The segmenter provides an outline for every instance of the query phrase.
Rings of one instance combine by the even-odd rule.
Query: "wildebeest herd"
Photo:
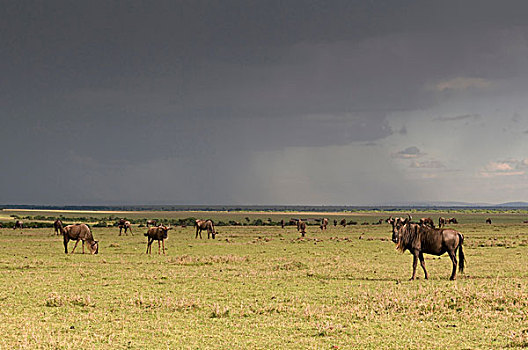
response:
[[[403,252],[407,250],[413,255],[413,269],[411,280],[415,280],[417,264],[419,260],[426,279],[429,277],[425,266],[424,253],[439,256],[447,253],[451,259],[452,265],[451,280],[456,279],[456,270],[463,272],[465,265],[465,258],[463,248],[464,237],[459,231],[449,228],[445,228],[445,225],[458,223],[457,219],[440,217],[438,221],[438,228],[430,217],[420,218],[418,222],[413,222],[410,214],[407,218],[397,217],[390,217],[384,221],[390,224],[392,228],[392,240],[396,245],[397,250]],[[97,254],[99,250],[99,244],[93,237],[90,226],[86,224],[76,224],[64,226],[62,220],[58,219],[53,224],[55,235],[63,234],[64,252],[68,254],[68,244],[71,239],[76,242],[71,252],[73,254],[80,240],[82,243],[82,254],[86,243],[91,254]],[[154,241],[158,241],[158,254],[165,253],[165,240],[168,236],[168,232],[172,227],[163,225],[155,220],[146,221],[147,231],[144,235],[147,237],[147,246],[146,253],[151,255],[151,246]],[[199,219],[194,222],[195,231],[195,238],[202,237],[201,231],[206,230],[208,239],[215,239],[217,234],[213,220],[203,220]],[[328,218],[316,219],[291,218],[290,225],[295,225],[302,238],[306,236],[307,221],[314,220],[318,223],[321,230],[326,230],[329,222]],[[119,229],[119,237],[123,232],[127,236],[129,230],[132,236],[132,224],[127,219],[121,219],[115,224]],[[21,220],[16,220],[13,229],[23,229],[24,225]],[[346,228],[347,224],[346,219],[342,219],[339,224]],[[283,229],[286,225],[283,218],[279,224]],[[338,219],[333,219],[334,226],[338,226]],[[491,225],[491,219],[487,218],[486,223]],[[381,224],[383,220],[381,219],[374,224]]]

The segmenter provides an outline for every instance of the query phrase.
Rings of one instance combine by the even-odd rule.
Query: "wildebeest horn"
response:
[[[409,221],[412,220],[412,217],[409,213],[408,215]]]

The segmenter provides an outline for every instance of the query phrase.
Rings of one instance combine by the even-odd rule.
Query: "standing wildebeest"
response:
[[[302,237],[304,237],[306,232],[306,223],[300,219],[297,222],[297,230],[301,232]]]
[[[161,226],[154,227],[150,227],[146,233],[144,235],[148,237],[147,248],[146,252],[147,254],[151,254],[151,246],[154,240],[158,240],[158,254],[160,254],[160,240],[163,246],[163,253],[165,256],[165,250],[164,241],[168,236],[168,230],[172,229],[171,227],[167,227],[163,225],[159,225]]]
[[[340,225],[343,225],[341,226],[346,227],[347,223],[346,219],[344,218],[340,221]]]
[[[62,221],[60,219],[56,219],[54,223],[53,223],[55,234],[58,235],[62,233],[63,225]]]
[[[15,225],[14,223],[13,229],[17,229],[18,228],[23,229],[23,222],[20,220],[16,220]]]
[[[207,230],[208,235],[208,239],[209,239],[211,235],[214,240],[215,238],[216,233],[215,231],[214,224],[212,220],[199,220],[199,219],[195,221],[196,233],[195,238],[197,238],[199,234],[201,240],[202,239],[202,235],[201,234],[202,230]]]
[[[422,225],[426,225],[432,228],[435,228],[434,221],[429,217],[425,218],[421,218],[419,224]]]
[[[157,224],[157,220],[151,219],[152,220],[147,220],[146,225],[148,229],[151,226],[156,226]]]
[[[84,245],[85,241],[89,244],[88,246],[92,254],[98,254],[98,241],[95,241],[88,225],[84,224],[76,224],[74,225],[69,225],[61,229],[63,235],[65,251],[67,255],[68,251],[67,247],[69,240],[75,240],[76,242],[74,247],[71,253],[73,254],[78,244],[79,240],[82,240],[82,252],[84,255]]]
[[[486,220],[486,224],[492,224],[492,222],[491,218],[487,218]]]
[[[323,218],[321,222],[320,229],[322,230],[326,230],[327,228],[328,223],[328,219],[327,218]]]
[[[429,278],[425,267],[425,263],[423,255],[425,253],[439,256],[447,252],[452,262],[453,267],[450,279],[453,280],[456,278],[456,271],[457,263],[456,254],[457,248],[459,251],[459,271],[463,273],[464,265],[464,255],[462,247],[464,237],[460,232],[450,229],[434,229],[427,226],[410,223],[411,217],[404,220],[398,218],[389,220],[392,226],[392,241],[397,244],[397,249],[403,252],[408,249],[413,256],[413,272],[411,280],[415,279],[416,268],[418,259],[419,259],[425,275],[425,280]]]
[[[334,222],[334,227],[336,227],[338,222],[337,219],[334,219],[333,224]]]
[[[131,234],[132,235],[133,235],[131,222],[124,219],[120,219],[118,223],[119,231],[119,236],[121,236],[123,229],[125,235],[128,235],[127,231],[129,230]]]

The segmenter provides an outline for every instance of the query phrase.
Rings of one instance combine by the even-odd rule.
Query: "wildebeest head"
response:
[[[98,241],[92,241],[90,244],[90,249],[93,255],[94,254],[98,254]]]
[[[159,225],[161,226],[157,226],[163,231],[163,237],[165,240],[168,236],[168,230],[171,230],[172,228],[173,227],[169,226],[168,227],[163,225]]]
[[[409,214],[407,219],[399,218],[394,218],[390,217],[387,221],[388,222],[392,225],[392,241],[397,244],[399,242],[400,236],[401,228],[411,221],[412,218]]]

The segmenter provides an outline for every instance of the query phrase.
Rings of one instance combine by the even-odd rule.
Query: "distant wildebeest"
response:
[[[446,225],[444,224],[449,224],[453,223],[454,224],[458,224],[458,223],[457,219],[453,217],[454,218],[446,218],[440,217],[439,220],[439,228],[441,228]]]
[[[528,224],[528,220],[526,220],[522,222],[526,224],[527,222]],[[1,223],[0,226],[1,228]]]
[[[152,227],[148,228],[148,230],[144,235],[148,238],[146,254],[151,254],[151,246],[154,240],[158,240],[158,254],[160,254],[160,246],[162,243],[163,247],[163,254],[165,254],[165,250],[164,241],[168,236],[168,230],[172,229],[172,227],[168,227],[161,225],[160,225],[156,227]]]
[[[60,235],[62,232],[63,224],[61,220],[60,219],[56,219],[54,223],[53,222],[54,230],[56,235]]]
[[[492,222],[491,218],[487,218],[486,220],[486,224],[492,224]]]
[[[323,218],[321,221],[320,229],[322,230],[326,230],[327,228],[328,223],[328,219],[327,218]]]
[[[426,225],[432,228],[435,228],[434,221],[429,217],[425,218],[421,218],[419,224],[422,225]]]
[[[344,218],[340,221],[340,225],[343,225],[341,226],[346,227],[347,223],[346,219]]]
[[[453,280],[456,278],[456,271],[457,263],[456,254],[457,248],[459,255],[459,271],[463,273],[465,262],[462,246],[464,238],[460,232],[450,229],[434,229],[424,225],[414,224],[410,222],[412,219],[409,214],[409,218],[402,220],[399,218],[390,220],[392,227],[392,241],[397,244],[397,249],[403,252],[408,249],[413,256],[413,272],[411,280],[415,279],[417,263],[419,258],[426,280],[428,276],[425,265],[423,254],[430,254],[439,256],[447,252],[452,262],[453,267],[450,279]]]
[[[297,230],[301,232],[302,237],[304,237],[306,233],[306,223],[300,219],[297,222]]]
[[[74,225],[69,225],[63,228],[62,228],[61,232],[63,235],[65,251],[67,255],[68,251],[67,247],[70,240],[75,240],[76,242],[74,247],[71,253],[73,254],[80,239],[82,242],[82,252],[84,255],[84,246],[85,240],[88,244],[88,246],[92,254],[98,254],[98,241],[95,241],[88,225],[84,224],[76,224]]]
[[[199,234],[201,240],[202,239],[202,235],[201,234],[202,230],[207,230],[208,236],[208,240],[212,235],[212,239],[215,239],[216,234],[213,221],[211,220],[199,220],[199,219],[195,221],[196,233],[195,238],[197,238]]]
[[[125,235],[129,235],[128,234],[127,232],[130,231],[130,234],[133,235],[131,222],[124,219],[120,219],[118,224],[119,230],[119,236],[121,236],[123,229]]]
[[[148,229],[151,226],[157,226],[157,220],[151,219],[152,220],[147,220],[146,225]]]
[[[1,222],[0,224],[0,228],[3,228],[3,224]]]
[[[285,227],[285,223],[284,219],[281,219],[280,224],[281,224],[281,228],[284,228]]]
[[[336,227],[338,223],[337,219],[334,219],[333,224],[334,222],[334,227]]]
[[[15,225],[14,223],[13,229],[18,229],[16,228],[23,229],[23,222],[20,220],[16,220]]]

